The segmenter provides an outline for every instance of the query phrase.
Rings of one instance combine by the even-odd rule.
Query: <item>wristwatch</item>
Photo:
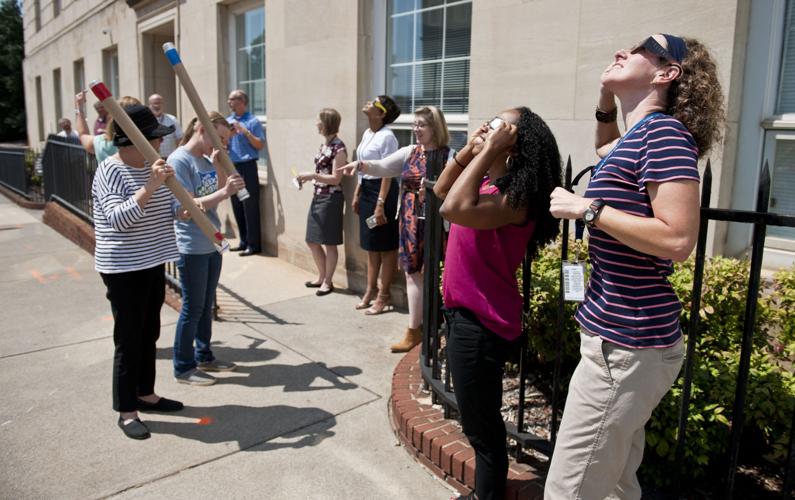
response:
[[[595,111],[595,117],[598,122],[603,123],[611,123],[616,122],[617,118],[617,107],[616,107],[609,111],[603,111],[597,107]]]
[[[605,201],[602,198],[593,200],[589,207],[584,211],[582,219],[589,228],[595,227],[595,225],[605,205]]]

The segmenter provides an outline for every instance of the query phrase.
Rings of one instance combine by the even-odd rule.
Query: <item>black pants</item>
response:
[[[154,394],[156,343],[160,333],[160,313],[165,297],[165,285],[164,264],[149,269],[115,274],[100,274],[107,288],[106,296],[110,302],[114,321],[114,340],[115,350],[113,372],[113,409],[120,412],[131,412],[136,410],[137,397]]]
[[[485,328],[469,309],[455,308],[444,311],[448,327],[447,355],[463,430],[475,451],[476,461],[475,475],[476,493],[479,500],[495,499],[503,500],[508,468],[505,425],[500,411],[502,404],[502,381],[505,362],[515,343],[506,340]]]
[[[235,167],[242,178],[251,197],[242,202],[235,195],[231,197],[233,211],[240,234],[240,245],[244,246],[253,251],[258,252],[262,250],[260,231],[260,209],[259,205],[260,191],[257,162],[253,160],[244,162],[235,163]]]

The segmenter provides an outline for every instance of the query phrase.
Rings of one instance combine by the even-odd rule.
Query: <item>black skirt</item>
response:
[[[343,236],[343,218],[344,198],[342,192],[336,192],[329,194],[314,194],[307,219],[306,238],[306,242],[327,245],[338,245],[342,244]]]
[[[382,179],[362,179],[359,203],[360,237],[360,245],[362,249],[369,251],[392,251],[398,249],[399,237],[398,222],[396,216],[398,193],[398,183],[392,179],[384,207],[387,223],[370,229],[367,225],[366,219],[373,215],[380,190]]]

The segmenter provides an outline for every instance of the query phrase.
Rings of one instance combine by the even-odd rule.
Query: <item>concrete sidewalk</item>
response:
[[[0,296],[5,320],[0,336],[0,498],[383,498],[447,499],[454,493],[413,460],[397,444],[386,417],[392,371],[400,357],[388,353],[388,345],[400,337],[407,321],[401,312],[368,318],[353,309],[359,298],[339,292],[320,298],[302,284],[313,276],[276,258],[225,256],[219,296],[222,320],[214,324],[214,351],[217,357],[238,362],[238,371],[219,375],[219,383],[210,387],[190,387],[173,382],[170,357],[177,313],[164,305],[158,353],[157,393],[183,401],[187,409],[175,415],[143,415],[154,436],[142,442],[126,439],[116,425],[117,414],[111,410],[112,322],[103,284],[93,269],[93,258],[39,221],[40,213],[21,209],[0,195]]]

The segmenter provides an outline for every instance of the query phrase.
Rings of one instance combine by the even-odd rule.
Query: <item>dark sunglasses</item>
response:
[[[642,50],[646,50],[650,53],[664,59],[670,63],[678,66],[679,64],[676,59],[668,50],[658,43],[656,39],[650,36],[642,42],[629,51],[634,54]]]

